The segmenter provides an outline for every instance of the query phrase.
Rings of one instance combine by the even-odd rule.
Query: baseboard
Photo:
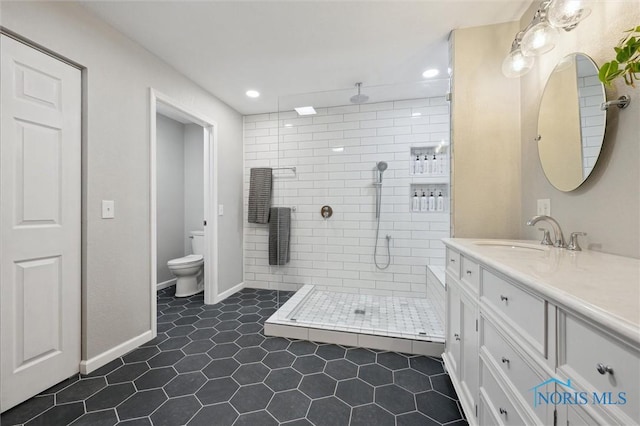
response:
[[[157,291],[159,291],[163,289],[171,286],[176,284],[177,280],[178,279],[174,278],[157,284]]]
[[[88,374],[129,352],[130,351],[147,342],[153,338],[153,334],[151,330],[149,330],[133,338],[98,355],[87,360],[82,360],[80,364],[80,370],[81,374]]]
[[[233,287],[217,295],[214,299],[214,303],[218,303],[244,288],[244,282],[241,282]]]

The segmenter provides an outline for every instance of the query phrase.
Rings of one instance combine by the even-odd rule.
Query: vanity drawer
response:
[[[540,424],[543,424],[547,414],[547,405],[541,405],[534,406],[531,389],[535,385],[542,382],[548,378],[540,375],[534,369],[505,339],[488,319],[482,317],[481,322],[483,341],[483,346],[508,379],[518,391],[522,399],[536,414],[540,420]]]
[[[484,390],[483,397],[488,401],[484,408],[492,412],[490,417],[498,418],[504,425],[521,426],[527,424],[516,410],[515,407],[507,397],[504,391],[487,367],[484,362],[481,362],[481,370],[482,384],[480,388]]]
[[[580,319],[561,311],[559,325],[559,369],[567,376],[588,392],[595,390],[599,394],[610,392],[612,402],[620,401],[619,392],[625,392],[626,404],[600,406],[610,410],[616,406],[631,419],[621,419],[622,423],[626,423],[632,419],[636,422],[640,419],[640,349],[631,347]],[[605,367],[610,367],[611,371],[602,370],[603,374],[598,371],[599,364]]]
[[[460,257],[461,259],[460,253],[450,248],[447,248],[446,269],[449,272],[457,279],[461,278],[460,277]]]
[[[481,301],[485,303],[505,319],[508,325],[518,331],[522,338],[542,355],[546,357],[545,348],[545,316],[546,302],[542,299],[529,293],[517,286],[501,278],[487,270],[482,269]]]
[[[478,264],[474,261],[468,258],[463,255],[461,258],[461,269],[460,274],[462,282],[464,282],[476,295],[479,291],[480,279],[480,268]]]

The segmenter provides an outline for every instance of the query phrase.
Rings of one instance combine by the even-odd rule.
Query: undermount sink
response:
[[[504,249],[518,251],[541,251],[543,252],[548,250],[548,247],[537,244],[533,244],[529,243],[514,241],[504,241],[488,240],[484,241],[474,241],[473,244],[480,246],[487,246]]]

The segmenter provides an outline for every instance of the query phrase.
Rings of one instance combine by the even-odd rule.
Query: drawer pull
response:
[[[507,414],[507,410],[503,409],[504,408],[499,408],[500,414],[505,415]]]
[[[454,337],[456,341],[460,341],[460,337],[459,334],[454,334]]]
[[[451,257],[450,262],[455,263],[455,259],[453,257],[452,259]]]
[[[470,274],[471,276],[472,272],[471,270],[467,270],[466,272],[469,276]]]
[[[503,363],[509,364],[510,362],[510,360],[504,357],[503,356],[501,360],[502,362]]]
[[[601,374],[603,375],[607,373],[612,374],[614,373],[612,367],[608,366],[603,365],[605,364],[599,363],[597,365],[597,371]]]
[[[504,302],[508,301],[508,297],[503,295],[500,295],[500,300],[502,301],[506,301]]]

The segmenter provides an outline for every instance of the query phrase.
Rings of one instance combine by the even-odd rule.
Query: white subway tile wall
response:
[[[449,175],[436,177],[410,176],[410,152],[415,147],[434,148],[441,145],[448,156],[450,125],[449,106],[444,96],[431,98],[325,108],[316,108],[317,115],[300,117],[294,111],[246,116],[244,120],[245,181],[244,192],[244,245],[245,265],[244,282],[246,287],[295,290],[306,284],[312,284],[323,290],[405,297],[426,297],[426,265],[444,266],[445,250],[441,239],[450,236],[450,217],[447,198],[445,212],[410,212],[410,187],[424,185],[425,189],[449,184]],[[250,167],[291,167],[298,168],[295,174],[290,170],[274,170],[272,205],[293,207],[291,230],[291,262],[284,266],[268,266],[268,230],[266,225],[246,223]],[[385,264],[387,253],[385,235],[390,234],[391,265],[385,270],[377,270],[373,261],[376,225],[375,210],[375,170],[377,161],[385,161],[389,164],[383,178],[380,235],[378,250],[379,264]],[[325,221],[320,212],[323,205],[332,206],[333,216]]]
[[[602,85],[590,60],[583,56],[578,56],[577,61],[578,87],[582,142],[583,172],[583,178],[586,178],[591,172],[599,155],[600,150],[603,139],[605,122],[605,114],[600,108],[602,101]]]

